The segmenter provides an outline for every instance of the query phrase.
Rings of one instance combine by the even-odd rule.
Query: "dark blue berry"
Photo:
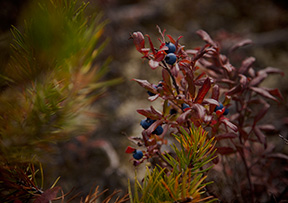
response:
[[[225,110],[223,114],[223,115],[227,115],[229,113],[229,109],[227,108],[225,108]]]
[[[149,91],[147,91],[148,95],[150,96],[154,96],[157,95]]]
[[[160,135],[162,134],[164,130],[163,130],[162,126],[158,126],[153,132],[153,134]]]
[[[137,148],[133,153],[133,158],[139,160],[143,157],[143,152],[141,150],[137,150]]]
[[[163,85],[164,84],[160,83],[156,86],[159,87],[163,87]]]
[[[168,47],[168,50],[164,51],[167,53],[174,53],[176,51],[176,47],[173,43],[169,42],[168,42],[164,45]]]
[[[215,112],[222,109],[223,108],[223,104],[222,103],[218,103],[221,105],[215,107],[214,112]]]
[[[175,109],[171,109],[170,111],[170,115],[173,115],[177,113],[177,110]]]
[[[173,65],[176,61],[177,58],[175,54],[174,53],[170,53],[166,55],[165,60],[168,64]]]
[[[144,129],[148,129],[155,121],[156,120],[152,120],[148,118],[147,119],[141,120],[140,124]]]
[[[148,96],[155,96],[156,94],[150,91],[148,91],[146,92],[150,95]],[[159,87],[159,85],[157,86],[153,84],[153,88],[157,90],[157,87]]]

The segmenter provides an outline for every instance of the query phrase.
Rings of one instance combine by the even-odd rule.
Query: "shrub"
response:
[[[194,197],[190,199],[191,195],[187,194],[183,196],[183,190],[176,193],[169,193],[170,190],[175,192],[175,184],[182,184],[186,186],[186,182],[174,175],[174,171],[178,174],[184,172],[183,178],[194,170],[185,171],[192,163],[183,159],[177,148],[173,158],[180,166],[176,167],[178,171],[170,164],[171,159],[166,159],[168,152],[162,152],[161,147],[166,144],[170,134],[177,135],[177,139],[181,138],[181,149],[192,154],[198,153],[205,145],[198,144],[198,147],[185,148],[184,138],[193,139],[194,134],[190,131],[201,128],[207,133],[201,134],[208,140],[217,140],[216,150],[217,158],[213,159],[214,163],[219,165],[225,176],[227,182],[231,183],[228,187],[222,188],[215,186],[208,187],[204,184],[202,185],[209,195],[209,188],[213,188],[210,192],[221,200],[230,201],[237,197],[240,201],[259,201],[264,195],[267,201],[270,197],[269,191],[273,189],[275,197],[285,191],[281,174],[274,175],[272,171],[266,170],[259,174],[254,173],[261,167],[263,162],[267,163],[266,167],[273,167],[274,158],[287,159],[287,155],[275,153],[268,146],[265,132],[277,131],[272,124],[264,124],[260,122],[267,112],[270,106],[269,101],[280,102],[283,98],[278,89],[271,89],[259,86],[269,74],[284,74],[278,69],[270,67],[257,71],[253,65],[255,58],[249,57],[244,59],[239,67],[232,65],[227,56],[221,53],[221,45],[216,42],[203,30],[196,31],[206,44],[200,48],[188,49],[179,43],[182,36],[175,40],[172,36],[167,35],[158,28],[161,37],[159,46],[155,47],[150,37],[146,35],[149,45],[148,49],[145,44],[145,38],[141,32],[134,32],[131,36],[138,52],[142,54],[144,59],[148,60],[149,65],[152,70],[162,68],[162,77],[158,86],[145,80],[133,79],[151,93],[148,98],[151,102],[161,98],[163,110],[159,111],[152,106],[147,109],[138,109],[137,112],[154,122],[142,131],[142,137],[130,138],[140,147],[144,148],[144,155],[142,160],[134,160],[135,167],[146,161],[154,163],[142,186],[136,181],[136,188],[142,192],[138,200],[137,189],[135,193],[135,202],[144,200],[149,196],[147,190],[157,193],[154,197],[155,199],[159,193],[161,201],[167,201],[172,199],[176,202],[197,202]],[[251,40],[243,40],[231,47],[230,54],[240,47],[251,43]],[[171,63],[168,51],[171,43],[177,48],[173,54],[177,57]],[[234,195],[228,200],[223,191],[228,189],[233,191]],[[159,126],[163,126],[164,131],[161,135],[157,135],[153,132]],[[276,178],[280,188],[270,183],[271,178]],[[198,169],[200,174],[205,178],[205,174],[201,171],[202,164],[198,163],[197,166],[201,165]],[[265,185],[259,191],[255,188],[260,184]],[[168,179],[174,177],[174,182],[170,183]],[[220,171],[216,176],[222,176]],[[261,174],[267,178],[261,179]],[[190,180],[191,186],[195,183]],[[192,179],[198,178],[189,176]]]
[[[0,84],[1,88],[0,97],[0,116],[1,120],[0,129],[0,172],[0,202],[7,202],[47,202],[54,199],[61,188],[53,183],[50,189],[43,189],[43,181],[44,177],[41,164],[53,150],[56,143],[70,138],[81,133],[90,133],[94,128],[97,113],[91,107],[108,86],[114,84],[120,80],[102,81],[103,77],[107,71],[108,58],[103,64],[96,64],[95,60],[103,50],[107,41],[103,36],[103,30],[106,23],[99,14],[90,17],[85,15],[84,10],[88,4],[83,2],[80,4],[76,1],[50,1],[34,2],[28,10],[24,27],[18,29],[13,26],[11,30],[13,37],[11,45],[11,55],[7,65],[1,67]],[[98,189],[87,198],[90,202],[97,201]]]

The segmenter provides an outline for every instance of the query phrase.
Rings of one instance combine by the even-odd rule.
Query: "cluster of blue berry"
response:
[[[229,112],[229,110],[226,106],[225,108],[221,102],[220,105],[215,107],[214,112],[218,112],[223,115],[227,115]]]
[[[155,85],[153,84],[154,89],[157,90],[158,88],[164,86],[160,83],[157,85]],[[155,93],[151,92],[152,91],[147,91],[148,95],[151,96],[155,96]]]
[[[145,130],[149,128],[156,120],[153,120],[149,118],[145,118],[147,119],[141,120],[140,124]],[[161,135],[163,132],[163,128],[160,124],[152,133],[152,134]]]
[[[168,54],[165,57],[166,64],[167,63],[171,65],[173,65],[176,61],[177,58],[175,54],[174,54],[176,50],[176,46],[172,43],[170,42],[168,42],[164,45],[169,48],[167,49],[169,50],[164,51]]]

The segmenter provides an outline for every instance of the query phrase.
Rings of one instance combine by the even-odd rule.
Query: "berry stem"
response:
[[[159,65],[161,66],[166,70],[167,70],[169,74],[172,79],[173,84],[175,87],[177,94],[180,94],[179,88],[177,84],[175,79],[170,70],[165,62],[163,62]]]

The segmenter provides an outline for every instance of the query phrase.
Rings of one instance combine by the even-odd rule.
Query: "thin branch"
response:
[[[164,68],[166,70],[167,70],[170,75],[170,76],[172,80],[173,84],[175,87],[177,94],[180,94],[179,88],[173,75],[168,67],[166,63],[162,62],[164,63],[161,63],[160,66]]]

